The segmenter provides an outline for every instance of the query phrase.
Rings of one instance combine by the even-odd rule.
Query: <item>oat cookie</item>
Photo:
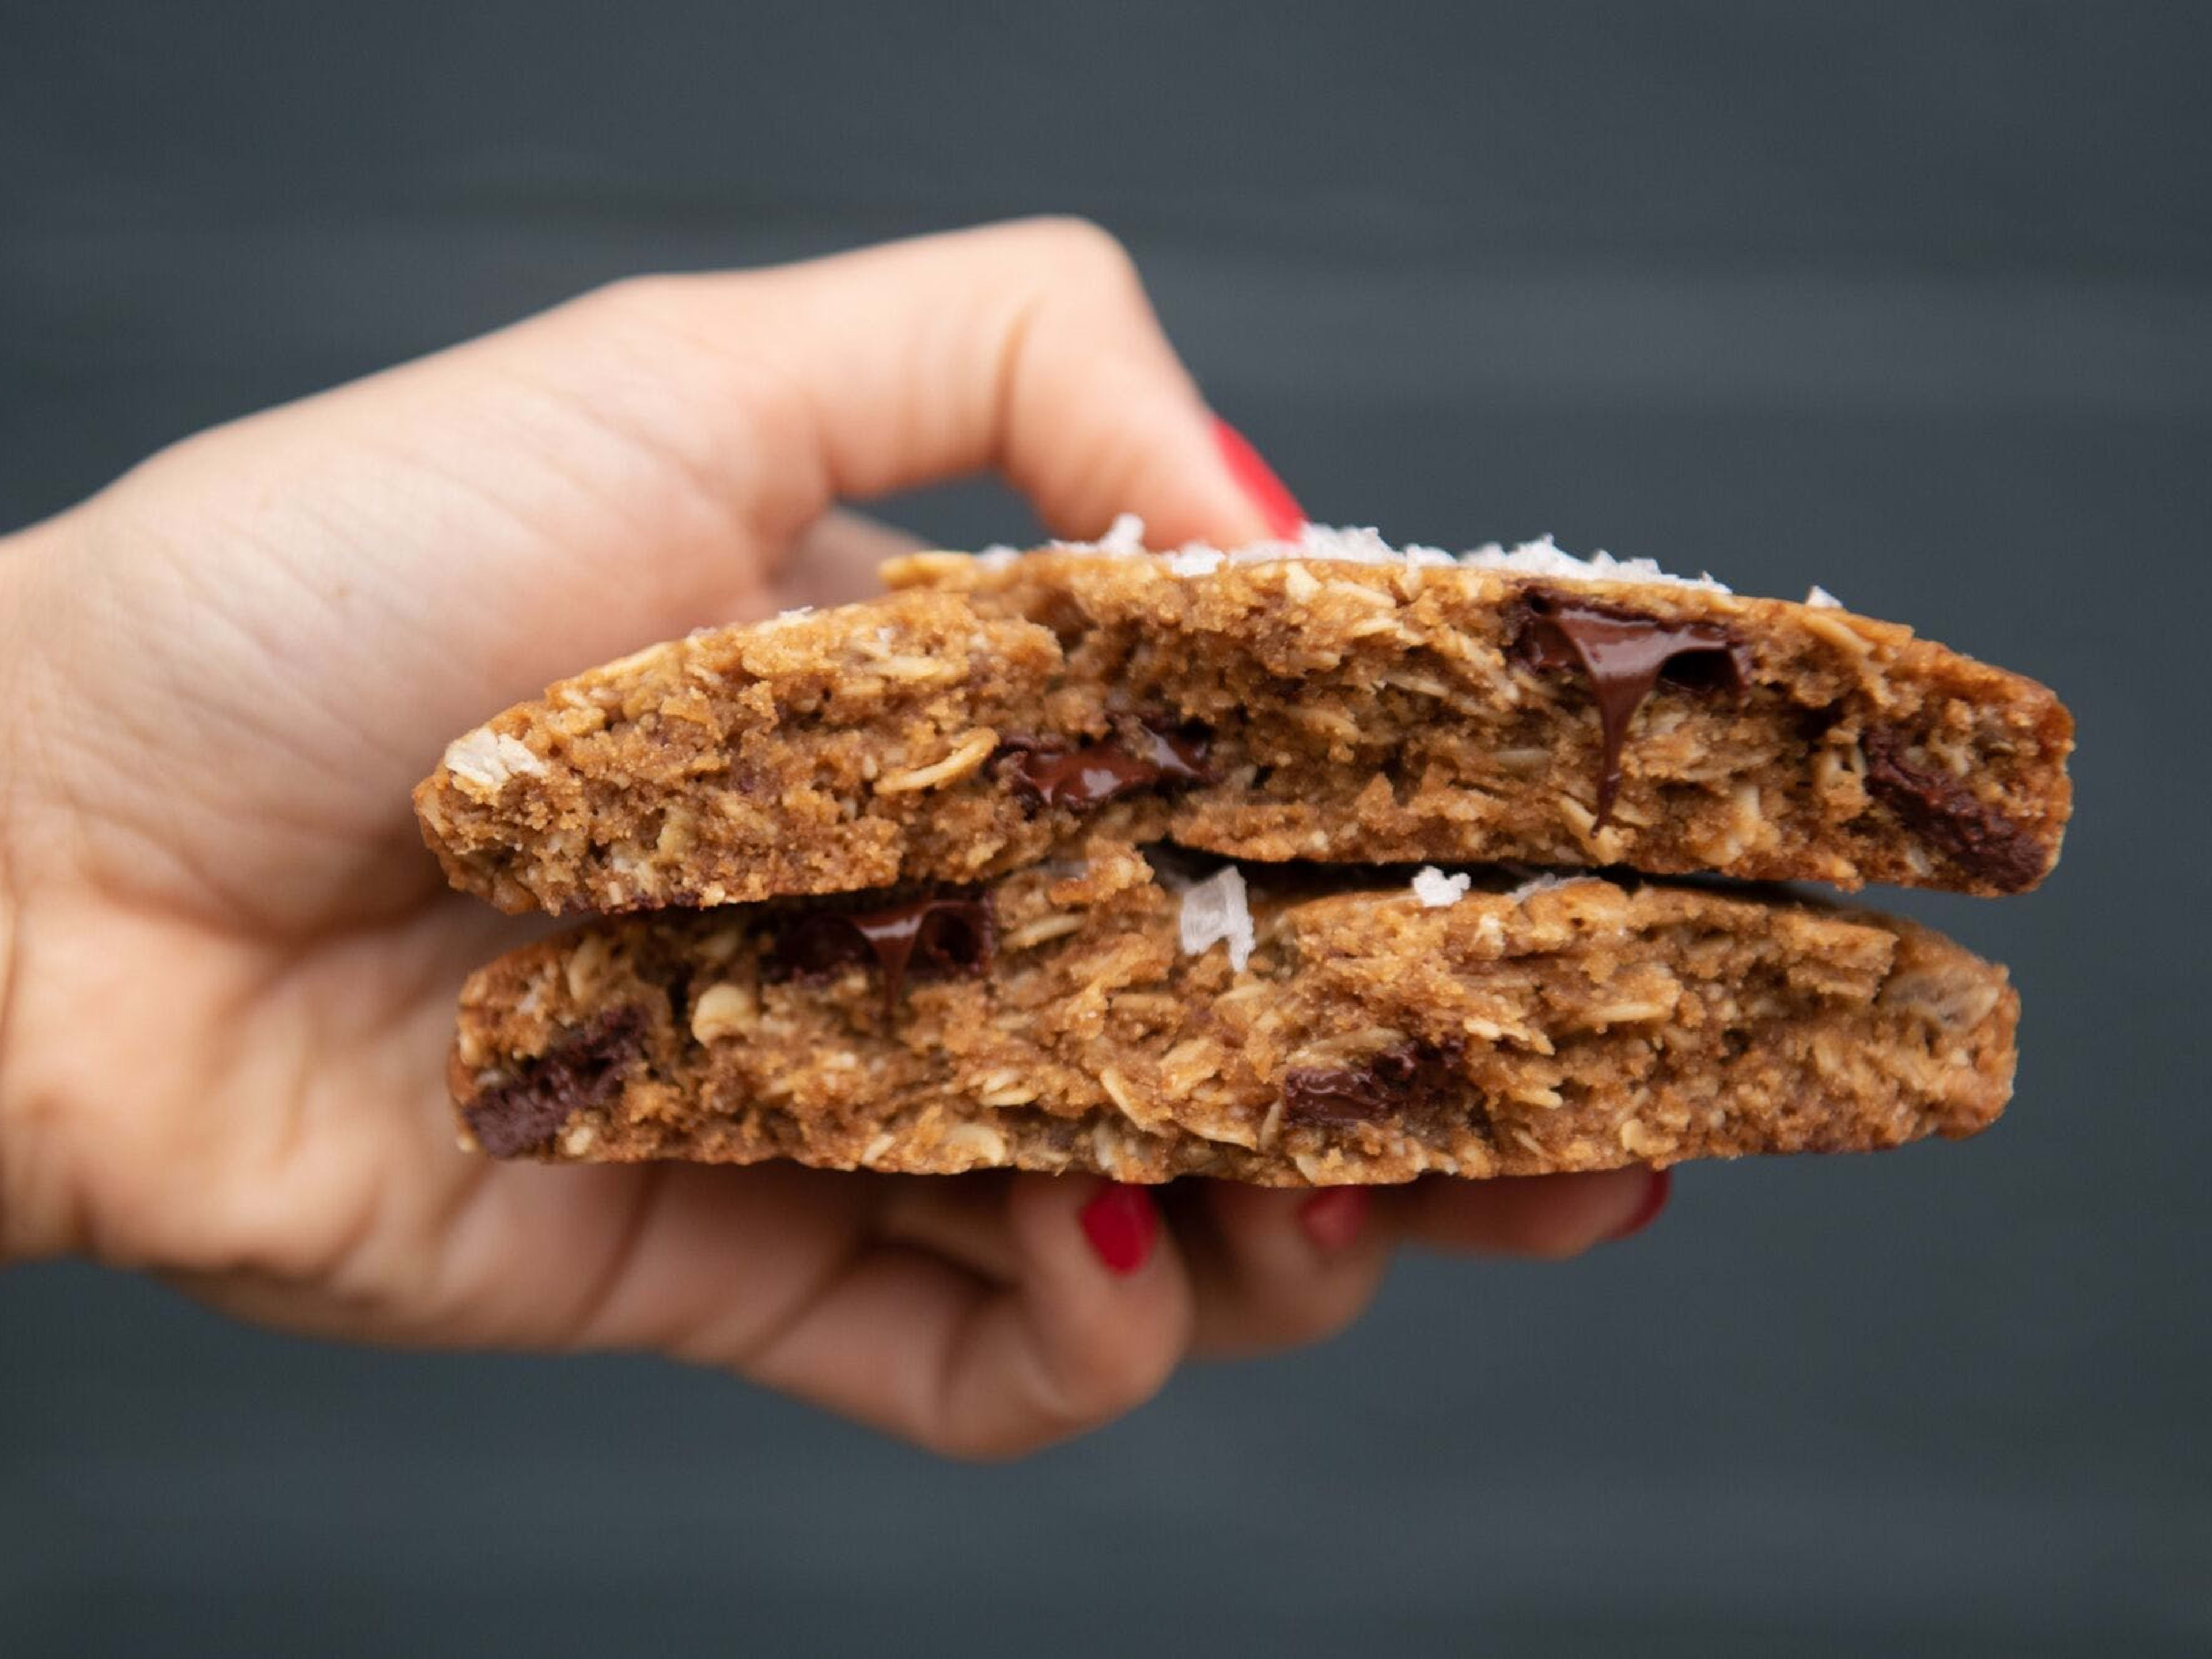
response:
[[[465,990],[450,1077],[465,1139],[495,1156],[587,1161],[794,1159],[831,1167],[942,1173],[989,1167],[1094,1170],[1137,1182],[1198,1173],[1277,1185],[1396,1182],[1435,1171],[1480,1178],[1771,1152],[1862,1150],[1978,1131],[1998,1115],[2010,1091],[2017,1002],[2002,971],[1913,924],[1767,894],[1587,877],[1224,866],[1209,874],[1098,836],[1064,860],[982,883],[605,920],[522,948],[477,973]]]
[[[2070,716],[2045,687],[1834,606],[1743,598],[1638,568],[1549,557],[1390,556],[1316,532],[1306,544],[1237,555],[1084,547],[1011,556],[920,554],[886,567],[891,593],[861,604],[697,634],[563,682],[457,741],[416,797],[426,836],[454,883],[510,910],[613,911],[994,879],[1097,833],[1260,860],[1469,862],[1503,860],[1858,885],[1875,881],[1996,895],[2032,888],[2056,861],[2069,805]]]

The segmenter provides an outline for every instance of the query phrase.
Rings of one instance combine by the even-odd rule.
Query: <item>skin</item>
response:
[[[413,825],[407,795],[451,737],[562,674],[692,628],[859,592],[876,557],[911,544],[833,503],[996,467],[1059,534],[1096,535],[1120,509],[1143,514],[1158,540],[1249,541],[1267,533],[1118,246],[1088,225],[1040,221],[928,239],[785,269],[626,281],[455,349],[182,441],[63,515],[0,542],[0,1249],[9,1261],[75,1254],[155,1273],[237,1316],[329,1335],[414,1345],[650,1350],[731,1370],[950,1454],[1006,1455],[1105,1423],[1147,1399],[1188,1355],[1261,1353],[1333,1334],[1369,1303],[1395,1243],[1564,1258],[1643,1214],[1653,1186],[1644,1172],[1310,1195],[1185,1182],[1146,1261],[1112,1273],[1079,1224],[1097,1179],[994,1175],[938,1180],[763,1167],[559,1168],[460,1154],[442,1081],[453,996],[465,972],[531,930],[445,888]]]

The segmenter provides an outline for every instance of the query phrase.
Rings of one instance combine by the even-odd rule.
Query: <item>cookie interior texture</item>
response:
[[[1914,924],[1784,897],[1584,877],[1492,891],[1511,878],[1425,876],[1419,894],[1402,872],[1315,872],[1255,867],[1208,878],[1202,899],[1243,885],[1244,903],[1190,903],[1191,872],[1103,836],[1070,859],[979,884],[602,920],[513,952],[473,976],[464,994],[451,1081],[468,1134],[493,1154],[583,1160],[794,1158],[829,1167],[945,1173],[988,1167],[1093,1170],[1138,1182],[1199,1173],[1279,1185],[1395,1182],[1431,1172],[1480,1176],[1545,1173],[1753,1153],[1870,1149],[1977,1131],[2001,1111],[2011,1085],[2017,1000],[2002,970]]]
[[[1858,885],[1875,881],[1997,895],[2031,888],[2055,862],[2069,805],[2070,717],[2045,688],[1850,612],[1655,583],[1536,579],[1488,569],[1279,560],[1186,573],[1173,560],[1050,551],[1006,562],[921,554],[886,568],[896,592],[858,605],[694,635],[561,684],[456,742],[416,798],[427,838],[455,884],[511,910],[623,911],[989,879],[1056,855],[1087,835],[1173,842],[1243,860],[1462,863],[1501,860]]]

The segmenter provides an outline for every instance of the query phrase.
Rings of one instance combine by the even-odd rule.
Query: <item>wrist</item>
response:
[[[29,721],[39,705],[33,652],[37,626],[33,591],[37,568],[46,560],[46,526],[0,539],[0,1265],[58,1253],[59,1242],[50,1235],[54,1204],[33,1188],[38,1160],[30,1149],[25,1082],[28,1037],[21,1010],[29,978],[24,963],[27,928],[25,913],[30,886],[26,866],[31,791]]]
[[[19,908],[8,836],[9,816],[4,804],[0,804],[0,1267],[35,1250],[30,1240],[18,1237],[18,1218],[27,1206],[15,1190],[15,1162],[9,1154],[15,1138],[11,1130],[16,1117],[10,1081],[14,1074],[10,1063],[15,1044],[14,1012],[20,933]],[[0,739],[0,768],[12,770],[10,745]],[[0,603],[4,603],[6,583],[0,580]],[[4,796],[8,786],[0,781],[0,796]]]

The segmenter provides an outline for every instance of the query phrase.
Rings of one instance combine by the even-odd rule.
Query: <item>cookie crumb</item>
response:
[[[1579,882],[1595,879],[1590,877],[1577,875],[1563,876],[1552,872],[1543,872],[1522,882],[1507,892],[1504,896],[1517,903],[1523,902],[1531,896]]]

